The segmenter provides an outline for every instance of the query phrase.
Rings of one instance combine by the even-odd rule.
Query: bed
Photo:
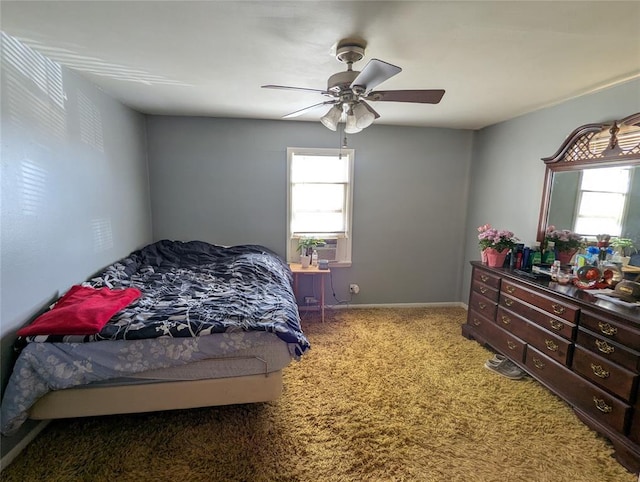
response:
[[[5,436],[14,433],[27,418],[46,419],[153,411],[229,404],[262,402],[276,399],[282,391],[282,370],[293,360],[298,360],[311,347],[301,328],[289,267],[273,251],[258,245],[223,247],[199,241],[186,242],[162,240],[134,252],[110,266],[88,281],[69,290],[41,319],[73,306],[68,300],[83,293],[102,293],[120,297],[126,292],[135,294],[128,304],[91,331],[66,326],[43,334],[34,329],[40,319],[23,329],[29,332],[16,340],[17,359],[0,407],[2,419],[1,431]],[[89,323],[98,318],[92,305]]]

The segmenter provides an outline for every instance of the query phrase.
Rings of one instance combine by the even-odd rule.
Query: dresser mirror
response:
[[[590,240],[595,240],[595,234],[609,234],[616,237],[631,239],[636,247],[640,250],[640,112],[620,120],[598,124],[587,124],[573,131],[554,155],[543,159],[546,168],[537,237],[538,241],[542,241],[547,227],[553,225],[560,229],[569,229],[578,233]]]

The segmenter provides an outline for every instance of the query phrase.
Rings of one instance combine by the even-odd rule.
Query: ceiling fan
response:
[[[370,60],[360,72],[352,69],[353,64],[363,58],[366,44],[363,40],[349,39],[343,39],[338,44],[336,51],[336,60],[347,64],[347,70],[333,75],[329,77],[326,90],[276,85],[262,85],[263,88],[313,92],[322,94],[330,99],[287,114],[282,118],[291,118],[296,117],[313,109],[323,106],[331,105],[330,110],[319,120],[328,128],[335,131],[341,121],[345,121],[345,133],[356,133],[369,126],[380,116],[366,101],[378,102],[383,101],[438,104],[446,91],[441,89],[423,90],[398,90],[376,91],[372,90],[377,86],[400,72],[402,68],[377,59]]]

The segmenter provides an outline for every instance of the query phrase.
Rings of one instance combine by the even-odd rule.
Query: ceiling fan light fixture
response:
[[[325,115],[321,117],[320,121],[324,126],[333,131],[336,131],[343,112],[339,107],[334,105]]]
[[[363,129],[371,125],[375,119],[374,113],[370,110],[366,104],[362,103],[357,103],[352,109],[355,118],[356,128]]]
[[[352,134],[359,133],[362,129],[357,126],[356,120],[356,116],[350,111],[346,119],[346,123],[345,127],[344,132],[348,134]]]

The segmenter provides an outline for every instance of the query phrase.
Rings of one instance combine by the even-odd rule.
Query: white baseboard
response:
[[[0,472],[10,464],[30,442],[34,440],[37,435],[50,423],[50,420],[42,420],[17,443],[9,452],[0,459]]]

